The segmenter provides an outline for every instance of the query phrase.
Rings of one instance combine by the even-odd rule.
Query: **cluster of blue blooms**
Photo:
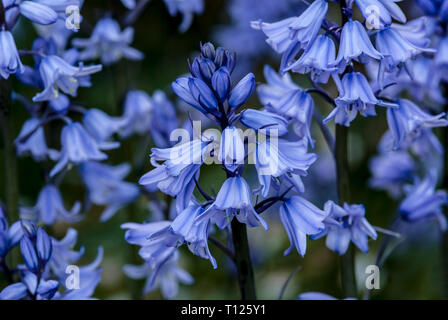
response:
[[[105,152],[120,147],[120,143],[115,138],[123,140],[136,133],[140,135],[151,134],[156,145],[165,146],[169,144],[169,134],[178,126],[175,108],[162,91],[155,91],[152,97],[142,91],[132,90],[127,93],[122,117],[113,117],[96,108],[88,108],[74,101],[79,88],[92,86],[90,75],[102,71],[102,65],[112,65],[123,58],[130,60],[140,60],[144,58],[144,54],[131,46],[134,38],[134,30],[130,25],[133,21],[126,21],[123,31],[119,21],[107,16],[98,21],[89,38],[72,37],[77,30],[68,29],[69,8],[81,9],[83,1],[77,0],[48,1],[44,0],[23,1],[17,0],[0,0],[0,78],[7,79],[14,74],[21,83],[37,91],[31,100],[17,92],[12,92],[12,99],[23,104],[30,115],[14,142],[18,156],[30,156],[47,169],[49,161],[56,162],[51,170],[43,170],[45,182],[33,207],[20,206],[20,221],[8,221],[7,215],[0,208],[0,270],[6,275],[10,285],[0,291],[0,299],[90,299],[101,278],[102,247],[93,263],[78,268],[76,264],[84,256],[84,247],[79,251],[72,250],[76,243],[77,231],[70,228],[62,241],[48,235],[41,225],[51,226],[59,221],[73,223],[82,220],[91,203],[105,207],[100,220],[107,221],[121,208],[135,201],[141,193],[137,184],[124,181],[131,168],[129,164],[112,165],[101,162],[109,158]],[[60,184],[66,172],[74,166],[78,167],[80,176],[88,193],[84,203],[77,201],[68,210],[60,190]],[[165,0],[170,15],[183,14],[183,21],[179,28],[183,33],[190,26],[194,14],[200,14],[203,10],[203,1]],[[30,50],[18,50],[13,34],[21,16],[31,21],[39,37],[34,40]],[[49,147],[47,127],[59,120],[64,124],[60,132],[60,150]],[[173,256],[171,262],[161,271],[168,276],[173,272],[185,283],[192,283],[191,276],[176,269],[177,256]],[[24,264],[13,266],[8,262],[12,249],[20,244]],[[123,5],[132,12],[140,13],[146,1],[122,1]],[[177,291],[172,289],[174,285],[162,280],[162,287],[166,296],[172,297]],[[30,66],[22,64],[23,56],[32,56],[35,64]],[[101,60],[101,65],[85,65],[89,60]],[[129,267],[129,274],[136,276],[136,271]],[[74,22],[81,21],[83,17],[76,17]],[[71,277],[72,269],[76,273]]]
[[[37,93],[30,99],[14,91],[12,97],[25,106],[30,115],[14,142],[18,156],[29,155],[48,170],[44,170],[44,183],[33,206],[20,206],[20,221],[9,221],[0,205],[0,268],[10,284],[0,291],[0,299],[87,299],[92,297],[101,277],[102,247],[92,264],[80,268],[75,265],[83,256],[85,248],[75,251],[77,232],[70,228],[62,241],[54,238],[43,229],[60,221],[73,223],[81,220],[92,204],[104,207],[100,220],[107,221],[122,208],[137,201],[140,195],[149,196],[153,211],[166,211],[143,223],[129,222],[122,225],[127,243],[140,247],[139,254],[144,261],[142,265],[127,264],[122,271],[131,279],[146,279],[145,294],[159,288],[166,299],[176,297],[179,283],[192,285],[194,278],[179,266],[180,247],[184,245],[195,255],[208,260],[215,269],[219,266],[208,245],[212,242],[225,251],[236,264],[237,272],[247,272],[248,266],[241,267],[241,259],[250,259],[250,252],[238,252],[247,227],[269,229],[267,210],[275,212],[284,228],[290,244],[283,255],[295,250],[303,257],[307,251],[307,242],[325,237],[325,245],[340,256],[346,254],[352,242],[363,254],[369,252],[369,241],[378,239],[378,231],[389,232],[368,223],[365,205],[326,198],[322,209],[305,197],[305,184],[302,179],[319,159],[312,128],[314,119],[323,132],[331,152],[335,153],[335,141],[327,125],[333,120],[337,127],[349,127],[358,116],[368,117],[377,116],[376,106],[384,107],[389,128],[378,145],[378,154],[370,162],[372,188],[385,190],[399,202],[399,216],[404,221],[417,222],[437,219],[443,231],[447,223],[441,208],[448,204],[448,192],[436,189],[443,166],[444,150],[432,128],[448,126],[448,120],[440,105],[446,103],[440,88],[448,82],[446,72],[448,64],[448,1],[416,1],[425,16],[409,21],[394,0],[336,0],[342,16],[341,24],[328,19],[329,0],[316,0],[309,4],[289,1],[231,1],[230,9],[233,26],[219,29],[215,36],[227,49],[209,43],[201,44],[198,56],[188,63],[189,74],[178,78],[170,85],[176,96],[220,133],[195,132],[190,113],[183,125],[176,107],[159,89],[151,95],[135,89],[126,92],[121,116],[111,116],[98,108],[89,108],[75,101],[79,89],[92,86],[91,76],[122,59],[140,61],[145,55],[132,46],[134,35],[132,22],[123,23],[107,15],[99,20],[88,38],[75,37],[65,26],[66,7],[82,7],[81,0],[0,0],[0,78],[7,79],[12,75]],[[119,148],[132,135],[150,136],[155,147],[151,149],[150,162],[153,168],[136,183],[125,181],[135,163],[110,164],[108,151]],[[186,32],[195,14],[203,13],[203,0],[164,0],[170,15],[183,14],[179,32]],[[61,192],[61,181],[72,167],[77,169],[87,195],[83,203],[77,201],[67,208]],[[281,56],[279,71],[264,65],[265,83],[257,85],[253,72],[240,76],[241,70],[251,69],[254,60],[270,47]],[[30,50],[18,50],[12,33],[21,15],[35,25],[38,36]],[[211,163],[218,164],[226,176],[217,193],[206,190],[200,184],[201,169]],[[57,121],[64,123],[59,131],[60,149],[53,148],[47,139],[49,125]],[[314,93],[334,108],[323,120],[315,104]],[[149,1],[121,0],[130,13],[139,12]],[[12,267],[6,257],[19,245],[24,262]],[[308,76],[310,87],[306,89],[293,81],[292,73]],[[325,294],[310,292],[300,295],[298,299],[336,299]],[[172,141],[173,132],[182,126],[187,133],[187,141]],[[255,91],[263,108],[247,108]],[[301,15],[283,18],[293,9],[306,5]],[[223,233],[234,239],[225,245],[214,237]],[[33,56],[34,66],[22,65],[22,56]],[[238,69],[235,49],[242,52],[242,68]],[[362,21],[354,18],[354,4],[360,12]],[[159,199],[158,192],[172,197],[174,201]],[[260,48],[260,41],[265,35],[267,46]],[[71,278],[70,270],[74,270],[77,277]],[[102,63],[87,65],[88,60]],[[331,84],[338,93],[332,95]]]

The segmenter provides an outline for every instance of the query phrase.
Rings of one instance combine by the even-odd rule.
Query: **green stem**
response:
[[[0,125],[2,130],[4,153],[4,172],[5,180],[4,185],[8,219],[11,224],[19,219],[18,190],[17,162],[14,141],[14,123],[11,116],[12,106],[11,95],[12,89],[10,80],[0,79]],[[16,265],[17,261],[14,254],[10,254],[11,258],[10,265]]]
[[[337,185],[339,204],[350,203],[349,169],[348,158],[348,127],[337,124],[336,127],[336,135],[335,152],[337,176]],[[356,297],[357,295],[354,262],[354,255],[353,246],[350,246],[346,253],[341,258],[341,277],[343,289],[345,297]]]
[[[235,217],[231,223],[233,243],[234,247],[235,261],[237,268],[238,278],[242,300],[256,300],[256,291],[255,286],[254,275],[251,258],[250,257],[250,252],[247,234],[246,225],[239,222]]]

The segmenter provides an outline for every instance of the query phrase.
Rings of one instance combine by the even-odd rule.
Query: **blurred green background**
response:
[[[206,0],[204,14],[196,16],[190,29],[182,35],[177,30],[181,17],[170,17],[162,0],[153,0],[135,25],[134,47],[144,52],[147,58],[140,62],[121,61],[92,77],[93,88],[80,88],[77,100],[88,107],[100,108],[112,115],[121,115],[123,96],[128,89],[141,89],[151,94],[157,89],[162,89],[176,102],[169,84],[187,70],[187,58],[194,57],[200,42],[213,41],[212,32],[216,26],[229,24],[225,0]],[[343,298],[339,274],[339,257],[325,247],[325,240],[308,241],[307,255],[302,259],[295,250],[285,258],[282,253],[290,244],[274,208],[268,213],[270,228],[268,232],[261,229],[250,230],[250,242],[253,255],[258,296],[263,299],[277,299],[282,286],[292,271],[300,264],[300,269],[291,280],[283,297],[294,300],[300,292],[319,291]],[[99,223],[100,207],[93,207],[82,222],[72,225],[79,233],[78,245],[86,246],[86,254],[81,264],[92,261],[100,244],[105,250],[102,280],[94,296],[101,299],[126,299],[133,298],[162,299],[158,290],[142,298],[138,293],[144,282],[129,279],[122,273],[122,266],[127,263],[141,263],[135,249],[124,241],[124,231],[119,228],[126,221],[142,222],[152,215],[147,208],[148,200],[142,196],[138,202],[121,210],[107,223]],[[373,299],[437,299],[442,297],[441,265],[439,247],[439,232],[436,225],[428,224],[410,227],[406,239],[392,254],[381,271],[381,289],[373,292]],[[380,110],[378,117],[355,121],[350,128],[350,155],[352,202],[365,204],[367,217],[371,224],[387,228],[396,215],[397,204],[384,192],[375,191],[366,186],[369,178],[368,159],[375,154],[377,143],[387,127],[384,111]],[[185,247],[181,249],[181,265],[195,277],[195,283],[190,286],[181,285],[177,299],[238,299],[239,293],[232,263],[211,243],[212,252],[220,267],[215,271],[208,261],[192,255]],[[317,169],[304,179],[305,185],[312,190],[306,194],[321,208],[328,198],[334,197],[335,191],[332,186],[331,161],[320,133],[315,126],[313,134],[317,141],[316,152],[323,156],[316,162]],[[117,164],[127,161],[133,165],[134,170],[127,180],[136,182],[141,175],[150,169],[149,160],[150,138],[133,136],[120,149],[110,152],[108,163]],[[44,184],[42,172],[52,167],[53,163],[38,164],[28,157],[19,159],[20,205],[34,205],[39,191]],[[87,37],[98,20],[112,10],[114,17],[122,18],[125,11],[119,0],[109,1],[88,0],[82,10],[84,18],[78,37]],[[76,169],[72,169],[65,178],[60,188],[67,206],[71,206],[75,200],[82,200],[86,194]],[[364,289],[365,267],[375,261],[378,246],[383,238],[381,234],[376,242],[370,242],[371,250],[367,256],[356,250],[358,281],[361,293]],[[222,171],[212,167],[202,170],[200,182],[208,190],[218,190],[224,178]],[[22,21],[20,27],[15,30],[19,48],[30,48],[36,33],[29,23]],[[13,111],[16,134],[28,116],[22,105],[16,104]],[[253,71],[258,82],[264,82],[262,68],[266,62],[278,69],[279,62],[268,56]],[[58,147],[60,127],[55,125],[46,130],[49,144]],[[68,225],[56,224],[48,231],[57,238],[64,236]],[[14,81],[14,89],[31,98],[36,92]],[[316,97],[316,106],[325,115],[329,110],[328,104]],[[308,85],[303,77],[294,77],[300,85]],[[249,105],[260,106],[256,94]],[[248,171],[247,178],[256,184],[256,177]],[[2,184],[0,199],[4,199],[4,191],[8,187]],[[0,154],[0,164],[3,169],[3,154]],[[32,65],[29,56],[23,62]],[[224,241],[223,233],[216,236]]]

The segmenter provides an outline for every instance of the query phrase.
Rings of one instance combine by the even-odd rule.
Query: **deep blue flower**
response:
[[[368,253],[368,236],[376,241],[377,235],[375,230],[370,224],[365,217],[365,209],[363,205],[354,204],[350,205],[345,202],[343,208],[330,200],[325,203],[325,210],[327,217],[325,220],[326,228],[320,233],[312,237],[312,239],[317,239],[327,234],[326,241],[326,246],[331,250],[341,255],[345,254],[351,241],[364,253]]]
[[[288,121],[283,117],[277,114],[271,112],[252,109],[245,109],[241,114],[240,122],[249,128],[256,130],[260,130],[268,135],[282,136],[288,133]]]
[[[219,219],[219,220],[224,218],[219,216],[219,215],[224,216],[229,224],[235,215],[240,222],[246,224],[251,227],[255,227],[261,224],[267,231],[268,225],[264,220],[254,209],[251,198],[251,190],[248,184],[244,178],[237,176],[226,179],[217,195],[215,200],[207,209],[207,210],[196,219],[199,222],[212,218]]]
[[[10,31],[4,30],[0,30],[0,76],[8,80],[10,74],[14,74],[18,71],[22,74],[25,70],[25,69],[21,62],[19,54],[12,35]]]
[[[101,221],[105,221],[109,219],[120,209],[124,206],[134,201],[139,196],[139,188],[133,183],[123,181],[130,171],[130,167],[128,164],[124,164],[117,166],[112,166],[95,162],[85,162],[80,167],[80,172],[84,182],[89,192],[89,198],[91,202],[97,205],[107,206],[106,207],[101,216]]]
[[[326,216],[325,212],[321,210],[305,199],[298,196],[294,196],[283,203],[279,210],[280,219],[286,231],[290,241],[290,247],[284,252],[284,256],[288,254],[296,247],[298,253],[302,256],[304,256],[306,251],[306,236],[316,234],[322,231],[325,227],[323,221]]]
[[[221,67],[215,72],[214,73],[211,80],[212,86],[214,90],[217,94],[220,101],[223,102],[227,97],[230,91],[231,85],[230,73],[229,72],[227,68],[228,67]]]
[[[47,234],[43,228],[39,228],[37,232],[36,239],[36,248],[39,259],[44,266],[48,261],[49,261],[52,256],[53,247],[52,245],[52,241],[48,234]]]
[[[26,296],[27,292],[27,288],[23,283],[19,282],[20,283],[15,283],[8,286],[3,289],[0,293],[0,300],[19,300]]]
[[[307,49],[297,61],[291,64],[283,71],[287,71],[291,70],[303,74],[311,73],[312,79],[319,83],[327,83],[331,73],[336,71],[335,63],[336,53],[336,49],[333,41],[329,36],[321,34],[316,39]]]
[[[352,121],[356,118],[358,111],[363,117],[376,116],[375,105],[379,105],[389,107],[396,107],[396,105],[392,103],[386,103],[376,98],[367,80],[364,75],[358,72],[352,72],[344,75],[339,90],[340,94],[338,98],[335,99],[336,107],[324,120],[324,124],[334,118],[336,123],[346,126],[349,126],[351,121]]]
[[[28,1],[24,1],[19,4],[19,10],[22,15],[34,22],[38,24],[45,25],[51,24],[57,21],[58,15],[54,10],[47,6],[38,2]]]
[[[253,74],[249,73],[242,79],[238,83],[231,91],[229,96],[228,103],[230,107],[234,110],[236,109],[245,103],[253,93],[255,89],[255,78]]]
[[[61,146],[62,144],[61,155],[59,161],[51,171],[49,176],[54,176],[70,163],[77,164],[84,162],[94,160],[99,161],[107,159],[107,155],[100,151],[100,149],[107,149],[108,145],[98,144],[93,137],[89,135],[81,124],[77,122],[68,123],[62,130],[61,137]]]
[[[448,196],[446,192],[441,190],[436,191],[437,177],[434,171],[431,171],[423,181],[416,181],[415,185],[407,188],[407,195],[400,205],[399,211],[402,218],[407,221],[414,222],[418,222],[424,220],[437,219],[442,230],[446,230],[447,226],[447,222],[442,210],[442,206],[448,205]]]
[[[20,241],[23,236],[23,232],[20,221],[16,222],[9,227],[6,217],[3,212],[0,206],[0,259],[6,256],[12,248],[16,246]]]
[[[350,20],[343,26],[341,37],[341,42],[335,62],[335,65],[339,67],[340,72],[344,71],[347,64],[352,60],[359,61],[365,63],[368,57],[374,59],[381,60],[383,57],[373,46],[366,31],[361,23],[355,20]]]
[[[40,65],[39,70],[44,86],[44,90],[32,98],[34,102],[50,100],[57,98],[59,93],[59,89],[63,91],[63,92],[72,96],[76,96],[78,87],[83,84],[80,81],[82,77],[98,72],[102,69],[101,65],[97,65],[85,67],[82,64],[78,67],[74,67],[60,57],[54,55],[43,57]]]
[[[31,118],[25,122],[21,130],[18,137],[16,138],[15,143],[17,150],[17,154],[21,156],[28,153],[32,156],[35,161],[45,161],[48,157],[52,160],[57,160],[59,156],[59,151],[49,148],[46,143],[44,130],[40,119],[36,118]],[[23,141],[21,140],[26,139]]]
[[[389,108],[387,111],[387,119],[391,133],[394,139],[394,149],[400,147],[402,143],[410,137],[418,136],[420,130],[424,127],[428,128],[435,127],[448,126],[448,121],[444,112],[437,115],[431,115],[425,112],[409,100],[405,99],[400,99],[398,102],[399,108]]]
[[[33,242],[30,238],[27,237],[23,237],[20,241],[20,249],[25,263],[28,269],[32,272],[37,273],[39,269],[39,261],[35,246]]]
[[[80,60],[90,60],[100,58],[102,63],[106,65],[110,65],[118,61],[123,57],[130,60],[140,60],[144,58],[144,54],[130,46],[134,37],[134,29],[129,27],[122,31],[118,22],[111,18],[102,18],[96,25],[90,38],[88,39],[81,39],[77,38],[72,41],[73,46],[80,49],[83,49],[80,54]]]
[[[43,187],[39,194],[36,205],[32,208],[21,208],[20,212],[22,216],[38,222],[42,222],[47,225],[51,225],[57,221],[63,220],[68,221],[77,221],[81,217],[77,216],[80,212],[81,206],[80,202],[75,202],[75,203],[70,211],[66,210],[61,193],[55,185],[51,184],[48,184]]]

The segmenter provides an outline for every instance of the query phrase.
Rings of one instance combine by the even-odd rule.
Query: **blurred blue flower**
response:
[[[91,161],[83,163],[80,167],[80,173],[89,193],[88,195],[91,202],[98,205],[102,205],[106,207],[101,216],[101,221],[105,221],[109,219],[120,209],[124,206],[134,201],[139,196],[139,190],[138,186],[132,183],[123,181],[130,171],[130,167],[127,163],[117,166],[112,166]]]
[[[110,65],[118,61],[123,57],[130,60],[140,60],[144,58],[144,54],[136,49],[130,47],[134,37],[134,30],[132,27],[128,27],[122,31],[118,22],[111,18],[102,18],[96,25],[89,39],[84,39],[76,38],[72,40],[72,45],[76,48],[81,49],[79,60],[91,60],[100,58],[102,63],[106,65]]]
[[[110,116],[104,112],[99,109],[91,108],[84,113],[83,118],[83,124],[86,129],[95,140],[99,143],[107,142],[114,134],[120,131],[123,126],[125,122],[123,119],[115,117]]]
[[[79,214],[81,209],[81,203],[77,201],[69,212],[65,207],[61,193],[56,186],[50,183],[44,186],[40,192],[35,206],[31,208],[21,207],[20,211],[22,218],[30,219],[37,222],[42,222],[47,225],[51,225],[60,220],[72,222],[80,220]]]
[[[59,151],[49,148],[46,143],[44,130],[41,120],[37,118],[29,118],[23,125],[18,137],[16,138],[15,143],[18,155],[22,156],[29,153],[35,161],[44,161],[48,158],[52,160],[57,160],[59,156]]]
[[[436,219],[440,224],[441,230],[446,230],[447,226],[447,222],[442,210],[442,206],[448,205],[448,196],[446,192],[441,190],[436,191],[437,177],[434,171],[431,171],[422,181],[418,181],[412,186],[406,187],[407,197],[401,202],[399,210],[401,216],[404,220],[412,222],[418,222],[423,220]]]
[[[193,20],[194,14],[201,14],[204,9],[204,5],[203,0],[164,0],[164,1],[171,16],[175,16],[179,12],[182,16],[182,21],[179,27],[179,31],[183,33],[187,31],[191,24]]]

